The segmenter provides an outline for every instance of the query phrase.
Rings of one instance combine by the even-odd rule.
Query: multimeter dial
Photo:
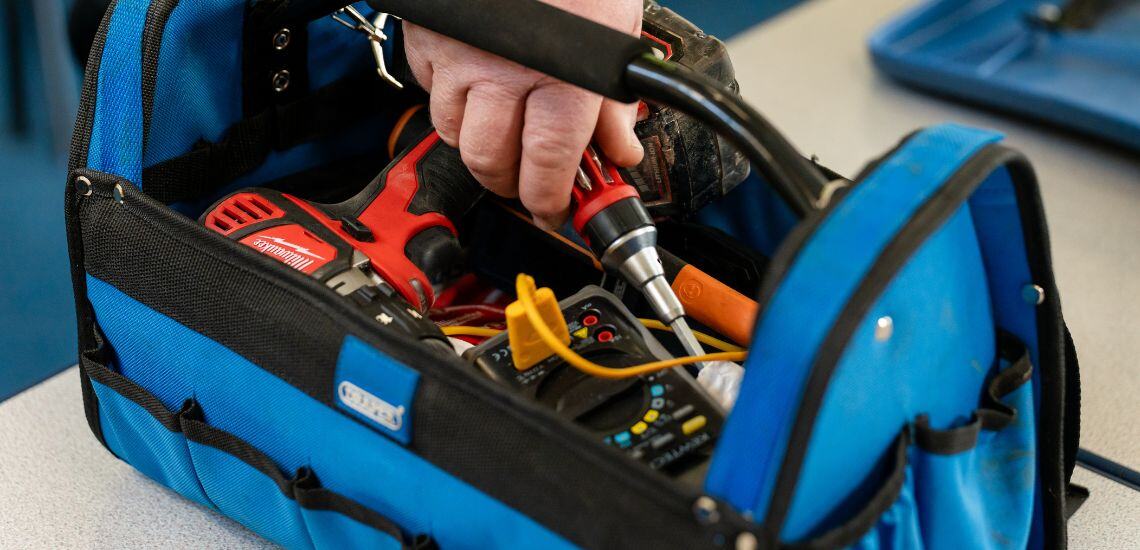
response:
[[[469,351],[467,355],[489,377],[530,397],[597,434],[598,439],[657,469],[668,469],[712,441],[719,432],[724,418],[723,412],[686,371],[679,368],[666,370],[626,379],[614,380],[593,377],[573,367],[554,355],[523,371],[515,369],[506,335],[500,335]],[[668,352],[613,295],[598,287],[589,287],[559,303],[571,334],[570,349],[595,362],[615,369],[670,358]]]

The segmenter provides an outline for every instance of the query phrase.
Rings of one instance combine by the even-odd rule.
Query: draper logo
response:
[[[388,429],[397,432],[402,428],[405,409],[403,405],[395,406],[372,394],[352,383],[347,381],[343,381],[339,384],[338,393],[341,401],[347,406]]]

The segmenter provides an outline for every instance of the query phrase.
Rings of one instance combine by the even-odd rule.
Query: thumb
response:
[[[623,167],[629,167],[634,166],[641,162],[644,152],[643,148],[634,130],[638,109],[638,103],[626,104],[607,99],[603,104],[595,132],[595,140],[609,159],[616,164]]]

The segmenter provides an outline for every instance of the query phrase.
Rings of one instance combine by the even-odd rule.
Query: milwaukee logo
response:
[[[404,406],[395,406],[352,383],[347,381],[342,381],[338,388],[338,394],[342,403],[384,427],[395,432],[399,431],[402,427],[405,410]]]
[[[264,254],[275,256],[283,263],[298,270],[304,271],[317,260],[324,260],[325,258],[304,247],[295,244],[278,237],[263,236],[259,235],[249,244]]]

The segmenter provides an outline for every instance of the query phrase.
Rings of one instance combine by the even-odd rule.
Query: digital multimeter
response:
[[[525,370],[515,369],[506,333],[501,334],[470,350],[464,355],[489,377],[544,404],[595,433],[600,441],[620,449],[653,468],[672,471],[686,464],[718,435],[724,420],[724,412],[681,366],[623,380],[602,379],[585,374],[554,355]],[[570,348],[594,362],[610,367],[619,368],[672,358],[665,349],[616,297],[599,287],[590,286],[559,303],[571,334]]]

